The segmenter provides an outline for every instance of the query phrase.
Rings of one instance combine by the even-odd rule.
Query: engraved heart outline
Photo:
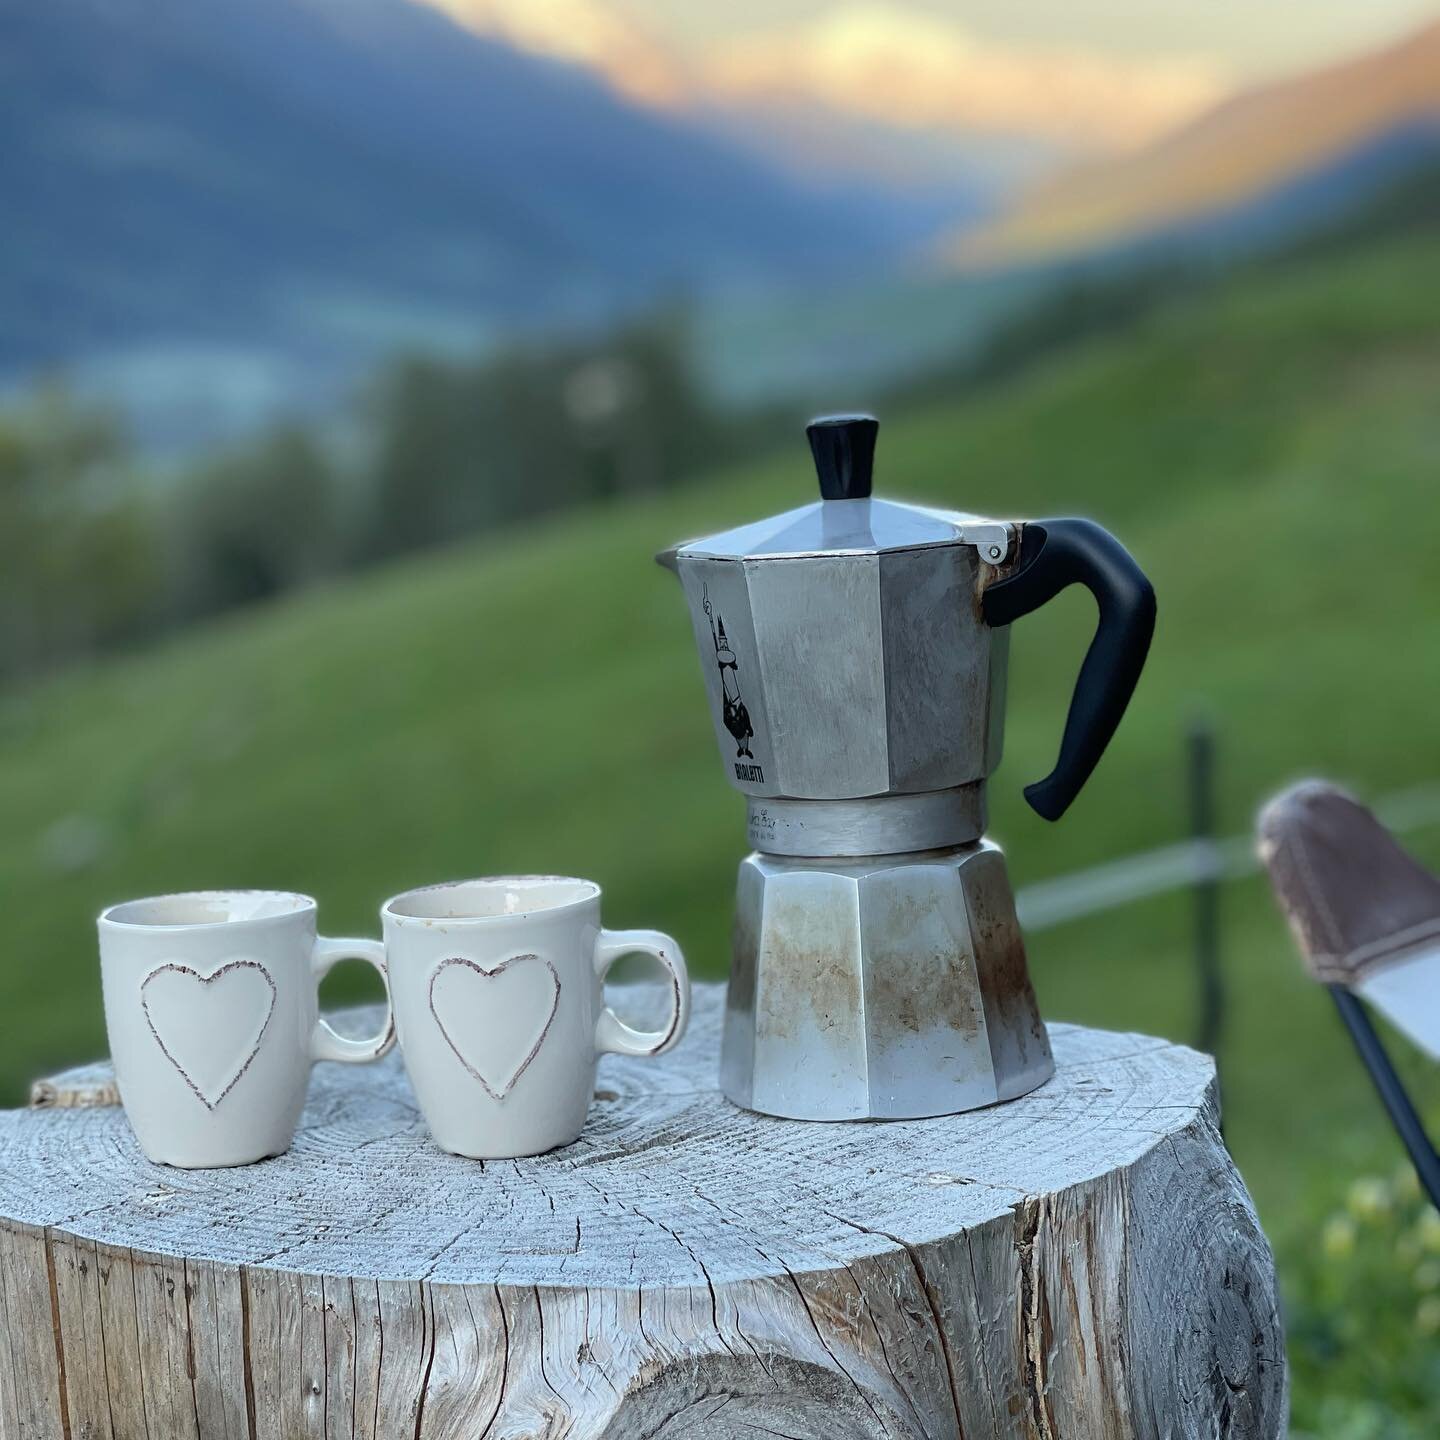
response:
[[[432,973],[428,993],[431,1013],[443,1038],[467,1072],[477,1081],[492,1100],[503,1101],[535,1059],[547,1038],[557,1013],[561,996],[561,982],[553,964],[548,959],[533,953],[514,955],[494,967],[488,968],[466,957],[450,957],[443,960]],[[550,976],[552,987],[550,1008],[534,1044],[507,1080],[497,1090],[459,1048],[440,1014],[436,1004],[435,989],[442,975],[453,966],[466,968],[486,980],[495,978],[511,968],[527,962],[538,962],[544,965]]]
[[[278,992],[274,979],[266,967],[258,961],[241,959],[227,962],[208,975],[202,974],[192,966],[179,962],[169,962],[156,967],[145,976],[140,988],[141,1006],[149,1029],[161,1051],[175,1068],[191,1091],[210,1111],[214,1111],[246,1073],[258,1054],[276,1007]],[[243,969],[257,971],[269,988],[269,1001],[264,1020],[248,1053],[233,1075],[213,1101],[206,1095],[165,1042],[154,1021],[146,992],[152,981],[164,974],[171,973],[189,976],[207,987],[225,975]]]

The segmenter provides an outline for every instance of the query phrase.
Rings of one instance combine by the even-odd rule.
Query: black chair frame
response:
[[[1434,1206],[1440,1211],[1440,1159],[1364,1005],[1351,991],[1341,984],[1328,984],[1328,988],[1346,1027],[1414,1167],[1418,1180]]]

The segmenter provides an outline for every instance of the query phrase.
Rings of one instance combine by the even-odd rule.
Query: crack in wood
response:
[[[1047,1357],[1040,1312],[1043,1299],[1037,1275],[1036,1248],[1041,1222],[1041,1201],[1039,1197],[1030,1197],[1015,1206],[1016,1232],[1015,1240],[1020,1269],[1020,1324],[1025,1386],[1036,1431],[1042,1440],[1055,1440],[1046,1392]]]
[[[184,1301],[186,1324],[186,1363],[187,1375],[190,1383],[192,1406],[197,1439],[201,1436],[202,1430],[200,1419],[199,1401],[196,1380],[197,1372],[194,1345],[194,1328],[191,1310],[192,1291],[189,1276],[189,1262],[182,1259],[181,1271],[182,1277],[182,1293]]]
[[[912,1245],[887,1232],[862,1225],[834,1212],[825,1211],[833,1220],[864,1233],[888,1240],[905,1254],[912,1269],[921,1294],[927,1304],[934,1329],[935,1341],[945,1368],[949,1396],[960,1440],[964,1440],[964,1427],[961,1412],[961,1404],[947,1338],[947,1329],[942,1320],[938,1302],[920,1261]],[[884,1342],[876,1326],[876,1332],[884,1353]]]
[[[423,1377],[419,1389],[415,1417],[414,1440],[420,1440],[424,1413],[435,1356],[436,1344],[436,1326],[435,1322],[433,1289],[422,1281],[421,1288],[422,1320],[424,1324],[422,1331],[422,1348],[428,1343]]]
[[[979,1310],[979,1300],[981,1289],[975,1266],[973,1236],[968,1233],[964,1236],[967,1261],[971,1282],[971,1310],[975,1320],[977,1334],[983,1334],[983,1325]],[[987,1385],[982,1389],[991,1417],[994,1434],[1000,1434],[999,1416],[996,1410],[993,1388]],[[959,1392],[955,1389],[954,1393],[958,1407]]]
[[[52,1232],[47,1228],[44,1233],[44,1249],[49,1295],[51,1323],[58,1378],[58,1394],[61,1429],[64,1440],[70,1440],[71,1434],[65,1352],[61,1327],[61,1316],[55,1270]]]
[[[118,1433],[115,1421],[112,1384],[110,1372],[110,1356],[106,1333],[105,1308],[100,1291],[102,1286],[108,1286],[108,1270],[102,1278],[97,1247],[91,1242],[88,1246],[89,1253],[93,1256],[96,1275],[96,1315],[101,1353],[102,1371],[105,1380],[107,1415],[111,1440],[116,1440]],[[86,1242],[78,1242],[83,1246]]]
[[[879,1412],[866,1389],[856,1379],[851,1371],[835,1351],[820,1326],[805,1291],[796,1275],[786,1267],[786,1272],[804,1311],[822,1348],[829,1357],[838,1371],[850,1384],[880,1425],[882,1434],[887,1436],[892,1433],[892,1428]]]
[[[479,1432],[480,1440],[489,1435],[496,1422],[501,1415],[510,1375],[510,1329],[500,1286],[494,1286],[493,1291],[501,1322],[502,1338],[502,1348],[500,1365],[501,1379],[493,1410],[483,1429]],[[469,1294],[469,1287],[466,1287],[466,1302],[472,1325],[478,1332],[478,1328]]]
[[[247,1423],[248,1440],[257,1440],[257,1421],[255,1391],[252,1363],[251,1302],[250,1296],[248,1267],[240,1267],[240,1292],[244,1394]]]

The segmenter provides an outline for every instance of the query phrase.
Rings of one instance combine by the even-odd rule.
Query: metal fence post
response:
[[[1225,999],[1220,954],[1220,889],[1219,856],[1216,844],[1215,757],[1215,732],[1208,720],[1196,719],[1189,727],[1187,744],[1190,827],[1196,861],[1193,894],[1194,956],[1198,982],[1198,1014],[1195,1047],[1218,1058],[1223,1032]]]

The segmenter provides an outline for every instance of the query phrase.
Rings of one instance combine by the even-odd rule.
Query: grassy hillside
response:
[[[9,955],[0,970],[0,1091],[12,1101],[33,1073],[103,1046],[91,916],[108,899],[192,886],[285,886],[317,894],[329,933],[374,932],[377,903],[410,883],[489,871],[560,870],[602,879],[609,923],[673,929],[702,974],[723,973],[733,867],[743,848],[743,800],[728,789],[709,728],[681,594],[649,557],[661,543],[806,500],[814,491],[802,436],[788,454],[685,495],[574,517],[540,532],[443,554],[195,634],[158,652],[62,680],[0,704],[0,892]],[[1302,772],[1327,772],[1372,793],[1437,776],[1440,687],[1440,293],[1435,242],[1415,241],[1251,278],[1222,295],[1151,318],[1138,334],[1064,357],[1004,388],[883,426],[877,484],[887,492],[1014,516],[1087,511],[1122,534],[1155,580],[1162,610],[1150,669],[1109,758],[1068,818],[1053,828],[1027,813],[1018,791],[1050,765],[1091,616],[1073,593],[1016,628],[1006,762],[994,786],[994,824],[1020,884],[1175,838],[1183,824],[1182,729],[1198,709],[1219,723],[1226,828],[1244,829],[1265,792]],[[1224,943],[1233,999],[1224,1055],[1228,1134],[1286,1261],[1312,1251],[1316,1220],[1361,1166],[1393,1166],[1397,1154],[1322,997],[1306,983],[1258,881],[1226,891]],[[1188,1037],[1194,1012],[1183,895],[1034,936],[1032,962],[1046,1015]],[[1440,831],[1415,837],[1419,852],[1440,863]]]

